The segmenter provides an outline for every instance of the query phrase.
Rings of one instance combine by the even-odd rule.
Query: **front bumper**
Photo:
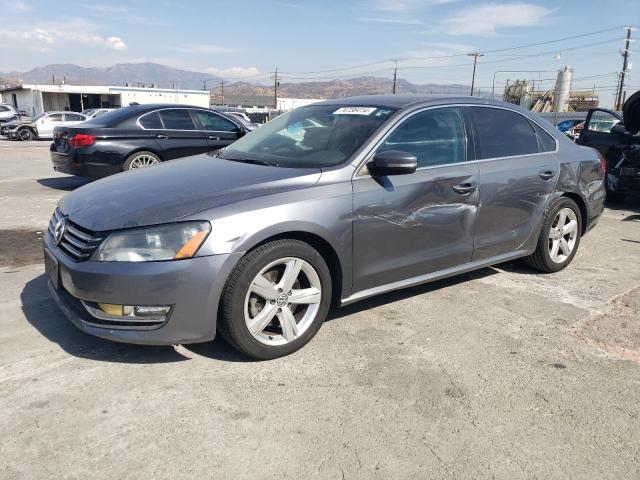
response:
[[[73,324],[82,331],[106,339],[129,343],[163,345],[192,343],[208,341],[215,337],[218,306],[227,277],[242,253],[198,257],[186,260],[162,262],[96,262],[92,261],[74,262],[53,243],[51,236],[48,232],[43,238],[44,248],[58,261],[58,282],[49,281],[49,289],[54,300]],[[95,325],[95,320],[84,307],[81,301],[120,304],[147,305],[172,305],[168,320],[155,329],[116,328]]]

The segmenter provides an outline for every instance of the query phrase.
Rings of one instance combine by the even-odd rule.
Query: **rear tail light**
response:
[[[69,145],[73,147],[86,147],[91,145],[95,143],[96,139],[95,135],[81,133],[77,133],[69,138],[68,141]]]

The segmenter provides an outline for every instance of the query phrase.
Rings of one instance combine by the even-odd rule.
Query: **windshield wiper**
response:
[[[227,160],[242,163],[267,166],[275,167],[279,166],[277,164],[258,159],[247,159],[237,158],[219,157]]]

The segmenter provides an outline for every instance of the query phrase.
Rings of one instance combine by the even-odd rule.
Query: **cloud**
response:
[[[300,4],[289,2],[275,2],[280,6],[290,8],[295,8],[300,9],[305,8],[305,6]]]
[[[129,11],[127,7],[121,6],[117,6],[101,4],[93,4],[89,5],[85,5],[85,7],[100,13],[125,13]]]
[[[450,3],[457,0],[370,0],[369,3],[370,7],[377,10],[399,14],[407,14],[417,9],[443,4]]]
[[[468,35],[491,36],[496,34],[498,29],[512,27],[524,27],[538,25],[554,11],[541,6],[525,3],[508,3],[504,4],[492,3],[486,3],[457,11],[449,18],[445,20],[443,27],[450,35]]]
[[[126,45],[120,37],[108,37],[105,42],[105,44],[108,48],[120,51],[128,49]]]
[[[224,78],[248,78],[260,76],[261,72],[255,67],[237,67],[233,67],[221,69],[214,67],[207,67],[204,71],[210,74]]]
[[[239,50],[237,48],[231,47],[215,44],[193,43],[184,43],[176,46],[174,49],[182,52],[189,53],[221,54],[226,54],[235,53]]]
[[[423,23],[419,20],[414,18],[405,18],[383,17],[359,17],[355,20],[359,22],[372,23],[385,23],[390,24],[413,25],[420,25]]]
[[[11,41],[13,45],[23,45],[34,51],[42,51],[43,44],[51,51],[53,46],[78,45],[76,44],[101,46],[108,49],[121,51],[127,48],[126,44],[120,37],[112,36],[105,38],[94,32],[97,28],[94,24],[83,19],[71,19],[66,21],[52,22],[47,22],[32,28],[26,28],[19,26],[9,29],[0,29],[0,40]]]
[[[408,25],[422,25],[422,23],[416,16],[419,10],[442,4],[450,3],[457,0],[367,0],[361,9],[367,12],[375,13],[372,15],[366,15],[356,18],[356,21],[363,22],[367,22]]]
[[[29,12],[33,10],[31,6],[24,2],[20,0],[2,0],[0,3],[0,11],[6,11],[14,13],[22,13]]]

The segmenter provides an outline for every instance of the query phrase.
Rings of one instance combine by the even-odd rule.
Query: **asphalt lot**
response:
[[[292,478],[380,479],[399,478],[559,478],[640,479],[640,201],[610,205],[596,229],[585,237],[573,265],[556,275],[540,275],[514,263],[371,299],[334,312],[314,340],[297,354],[271,362],[250,362],[219,340],[209,344],[172,347],[146,347],[110,343],[79,332],[62,316],[47,293],[38,238],[45,229],[58,198],[85,182],[51,171],[47,142],[0,143],[0,430],[0,478]]]

